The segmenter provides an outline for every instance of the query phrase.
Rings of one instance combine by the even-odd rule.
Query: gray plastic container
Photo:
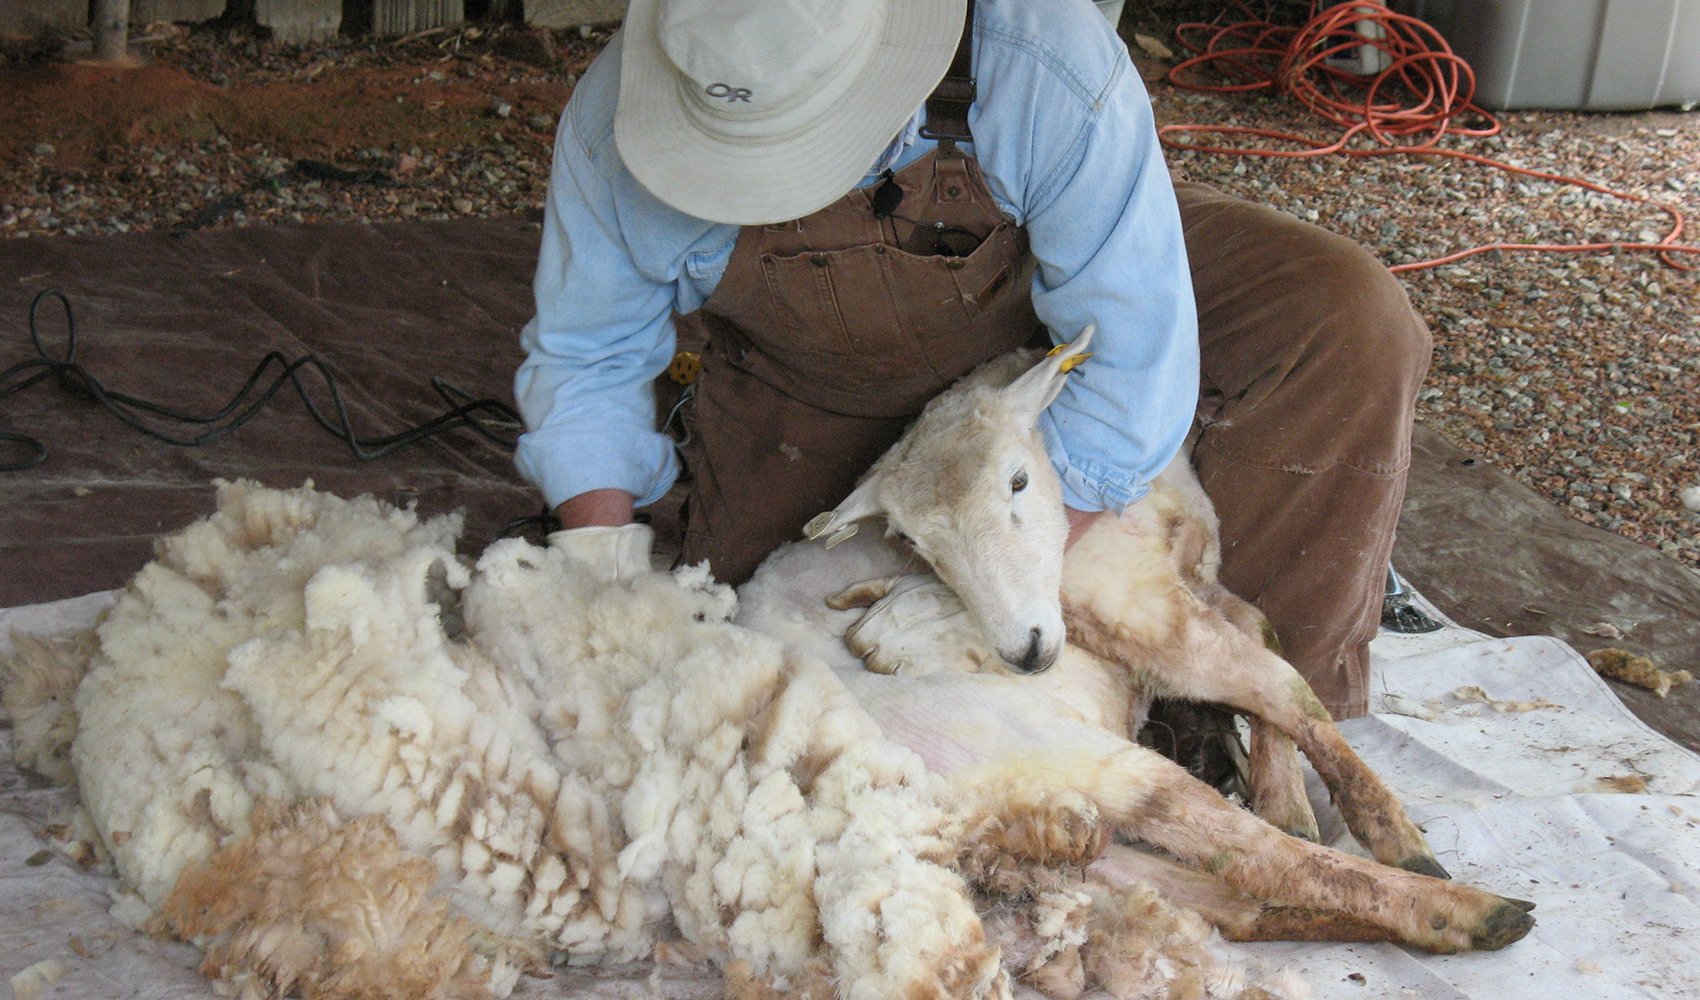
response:
[[[1700,0],[1394,0],[1388,5],[1401,13],[1417,16],[1435,27],[1473,68],[1477,79],[1476,103],[1491,109],[1627,110],[1700,103]]]

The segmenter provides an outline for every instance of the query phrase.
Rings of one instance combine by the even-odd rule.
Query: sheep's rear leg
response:
[[[1197,913],[1231,941],[1305,941],[1378,942],[1391,940],[1393,936],[1387,929],[1343,913],[1268,903],[1253,898],[1220,878],[1124,845],[1113,845],[1087,868],[1087,878],[1119,892],[1128,892],[1139,883],[1150,884],[1164,899]]]
[[[1521,903],[1425,875],[1392,869],[1288,836],[1253,815],[1233,806],[1178,766],[1145,748],[1130,745],[1096,766],[1077,772],[1077,786],[1094,797],[1107,820],[1126,832],[1166,850],[1259,900],[1353,918],[1385,930],[1393,939],[1438,953],[1499,949],[1523,937],[1535,923]]]

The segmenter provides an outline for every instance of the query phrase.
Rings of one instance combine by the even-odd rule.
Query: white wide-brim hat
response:
[[[626,168],[656,197],[680,211],[710,221],[747,226],[795,220],[823,208],[853,188],[944,76],[962,35],[966,0],[631,0],[623,28],[621,79],[615,118],[615,142]]]

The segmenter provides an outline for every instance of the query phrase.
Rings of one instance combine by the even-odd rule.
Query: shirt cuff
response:
[[[1139,482],[1124,472],[1099,465],[1088,460],[1072,461],[1057,435],[1054,422],[1047,413],[1040,418],[1040,428],[1047,452],[1062,484],[1063,500],[1067,506],[1084,512],[1105,511],[1119,514],[1147,493],[1150,485]]]
[[[620,489],[633,495],[636,508],[657,502],[672,487],[681,470],[673,440],[662,434],[642,431],[627,442],[613,440],[606,427],[596,434],[590,436],[565,429],[542,429],[524,434],[519,439],[514,461],[521,475],[540,489],[550,509],[579,494],[596,489]]]

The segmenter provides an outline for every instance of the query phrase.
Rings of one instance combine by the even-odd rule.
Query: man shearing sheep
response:
[[[517,398],[527,424],[516,461],[570,528],[618,549],[636,509],[660,499],[681,471],[673,440],[657,431],[653,382],[674,357],[676,314],[710,335],[694,405],[684,559],[709,559],[718,578],[738,583],[812,516],[836,505],[930,398],[977,364],[1045,334],[1058,343],[1095,324],[1094,355],[1049,409],[1040,428],[1064,486],[1072,539],[1097,516],[1135,503],[1197,425],[1193,460],[1222,520],[1223,582],[1269,615],[1290,658],[1339,718],[1366,712],[1367,659],[1405,483],[1414,397],[1428,365],[1431,339],[1396,281],[1357,244],[1279,212],[1171,178],[1163,165],[1148,96],[1122,42],[1088,0],[631,0],[625,25],[581,79],[561,120]]]

